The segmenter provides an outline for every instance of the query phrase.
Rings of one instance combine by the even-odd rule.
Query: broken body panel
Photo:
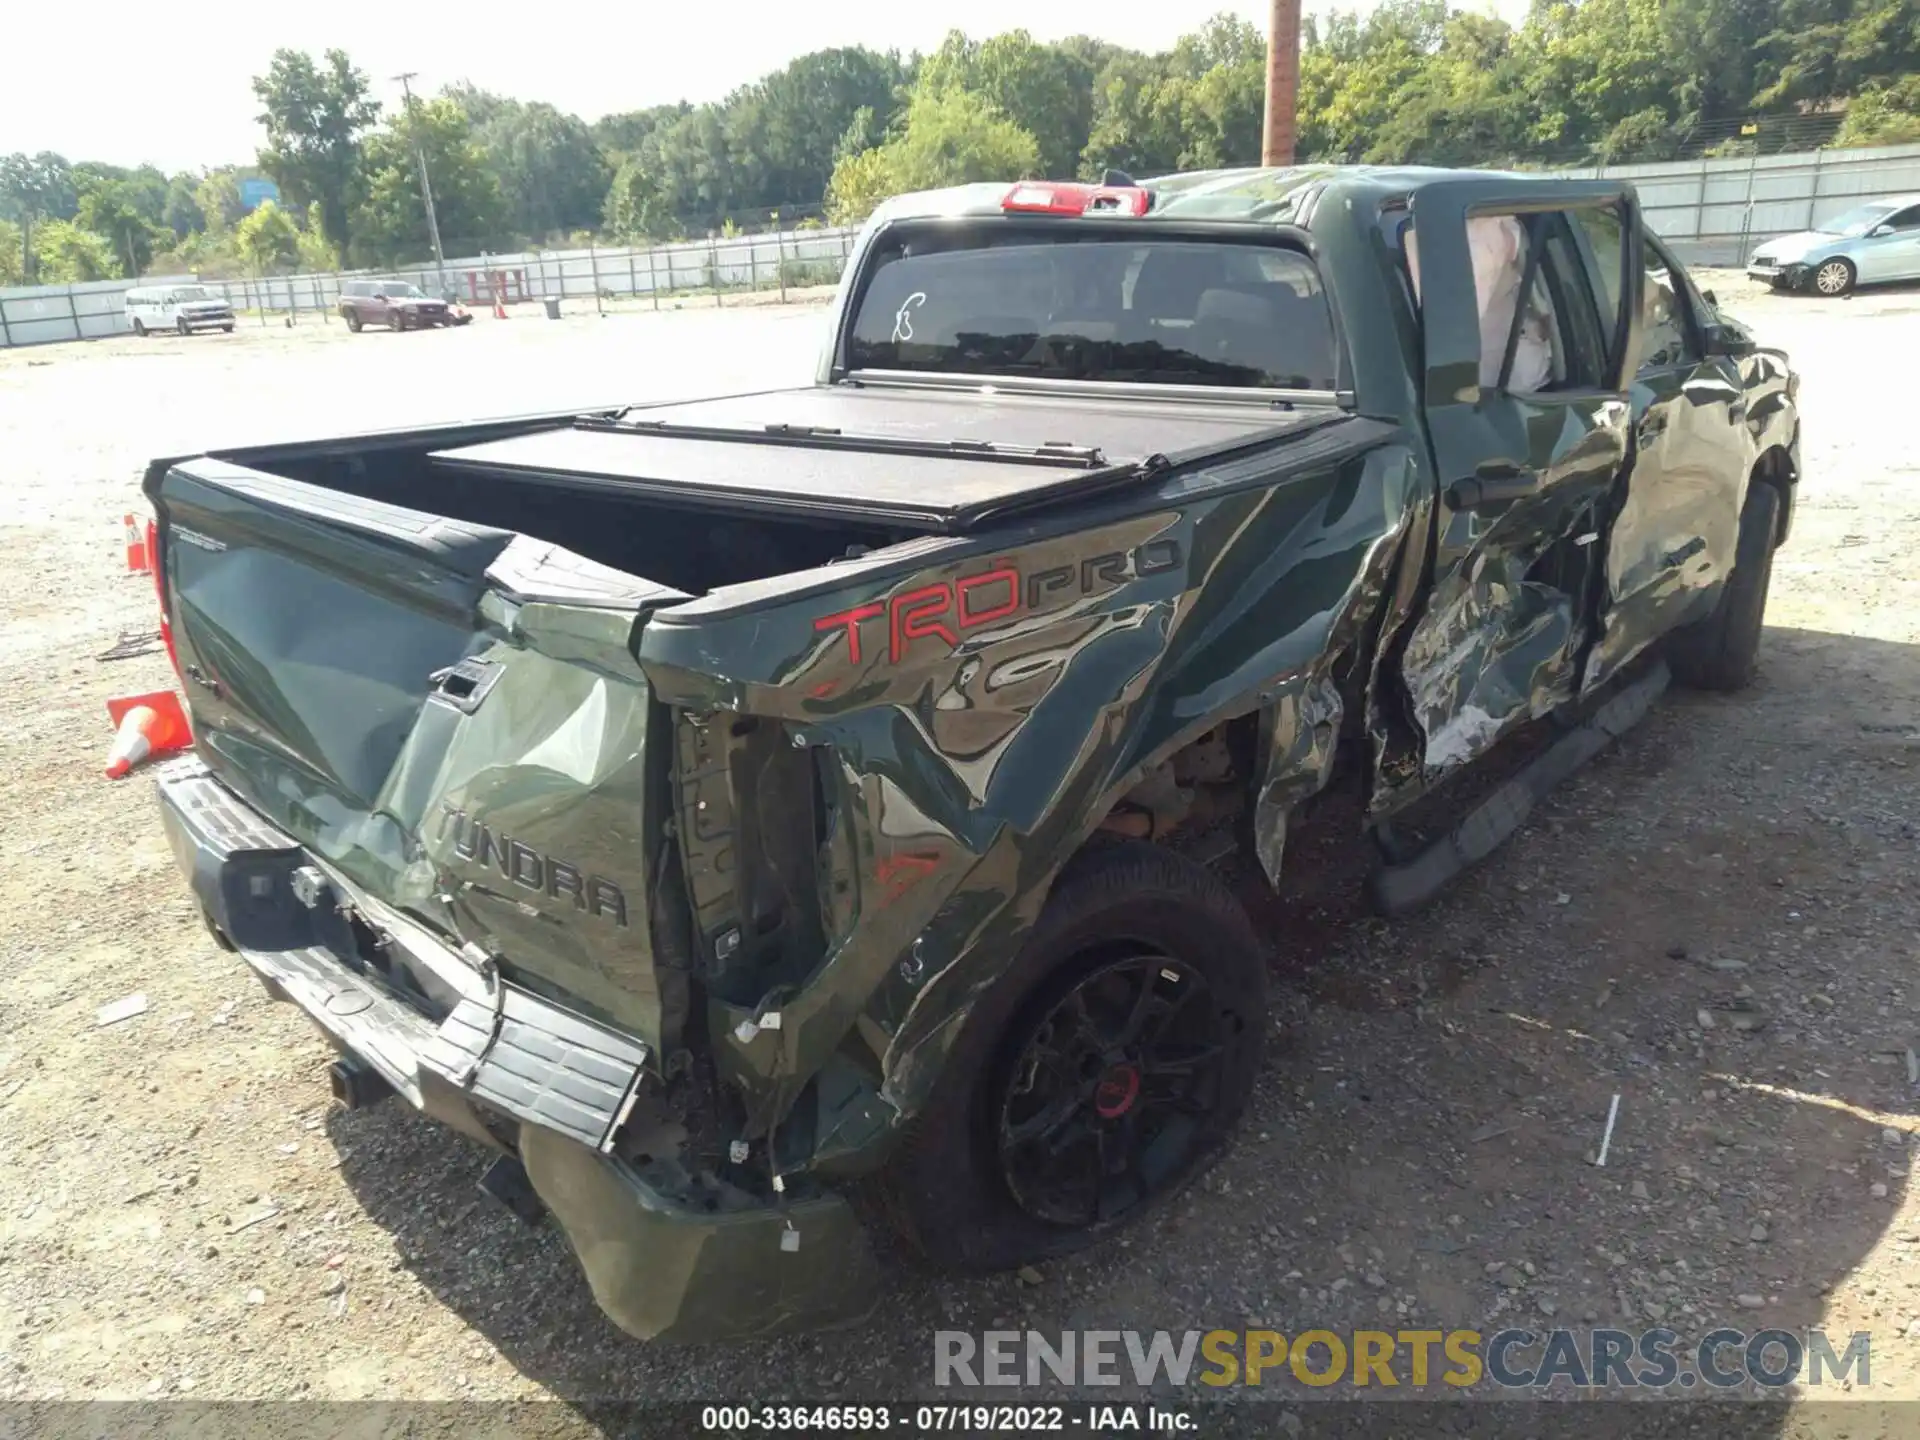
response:
[[[973,1005],[1006,969],[1065,861],[1119,815],[1156,836],[1222,789],[1263,869],[1278,880],[1290,819],[1344,768],[1385,818],[1526,722],[1603,687],[1666,629],[1709,608],[1728,570],[1739,496],[1752,471],[1798,474],[1789,380],[1767,351],[1716,355],[1683,375],[1640,373],[1638,215],[1621,187],[1395,171],[1293,181],[1258,174],[1169,185],[1167,234],[1188,235],[1210,215],[1311,257],[1331,306],[1341,377],[1330,393],[1263,396],[845,373],[846,318],[869,256],[897,225],[1004,220],[969,191],[882,210],[850,261],[834,343],[815,389],[236,452],[153,466],[164,593],[205,770],[166,788],[170,833],[215,926],[344,1049],[376,1052],[390,1084],[474,1136],[513,1149],[573,1241],[602,1305],[635,1334],[701,1338],[850,1319],[870,1300],[873,1265],[837,1183],[872,1171],[925,1101]],[[1479,208],[1614,206],[1624,220],[1621,323],[1608,335],[1604,385],[1520,399],[1480,388],[1471,267],[1456,230]],[[1380,218],[1408,205],[1421,237],[1424,307]],[[1194,747],[1230,734],[1238,754],[1191,782]],[[257,827],[212,825],[230,791]],[[730,526],[699,559],[710,516]]]

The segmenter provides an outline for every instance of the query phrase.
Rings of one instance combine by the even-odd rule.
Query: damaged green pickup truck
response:
[[[351,1107],[395,1094],[499,1153],[485,1184],[567,1232],[601,1306],[636,1336],[705,1339],[853,1321],[880,1289],[866,1224],[885,1216],[939,1263],[1006,1268],[1084,1245],[1176,1189],[1227,1141],[1260,1067],[1265,950],[1219,869],[1281,876],[1290,828],[1325,794],[1357,796],[1384,909],[1410,908],[1517,827],[1532,798],[1642,713],[1668,678],[1731,690],[1751,675],[1774,547],[1786,536],[1800,464],[1794,375],[1703,295],[1642,224],[1631,189],[1611,183],[1415,170],[1298,169],[961,189],[893,200],[866,227],[849,261],[815,384],[767,393],[334,439],[157,462],[148,470],[166,634],[193,715],[197,751],[159,772],[164,824],[214,934],[332,1040],[334,1090]],[[1393,821],[1531,721],[1552,743],[1436,838],[1417,848]]]

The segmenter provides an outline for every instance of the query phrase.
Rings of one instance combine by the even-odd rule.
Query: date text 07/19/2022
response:
[[[1178,1406],[1095,1403],[1008,1405],[953,1403],[904,1403],[863,1405],[714,1405],[702,1407],[700,1429],[705,1433],[728,1435],[822,1433],[933,1435],[958,1434],[1076,1433],[1090,1435],[1196,1433],[1199,1422],[1190,1411]]]

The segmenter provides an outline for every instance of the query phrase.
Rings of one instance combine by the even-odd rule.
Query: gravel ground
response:
[[[1920,467],[1905,423],[1920,335],[1920,292],[1834,302],[1770,297],[1718,276],[1722,296],[1803,369],[1806,473],[1795,534],[1778,562],[1760,680],[1738,699],[1678,695],[1538,812],[1529,829],[1426,914],[1391,924],[1362,916],[1340,885],[1304,900],[1296,922],[1274,927],[1279,1031],[1241,1142],[1187,1198],[1098,1252],[1021,1277],[957,1280],[899,1271],[877,1319],[852,1335],[694,1350],[642,1346],[603,1321],[558,1234],[521,1226],[475,1193],[480,1151],[395,1104],[349,1115],[328,1109],[322,1042],[204,936],[162,840],[148,784],[103,782],[106,696],[168,684],[162,656],[98,661],[120,636],[152,627],[151,587],[121,574],[119,524],[146,458],[230,441],[779,383],[806,376],[823,312],[795,307],[476,323],[466,331],[347,337],[339,325],[0,352],[0,776],[0,1398],[730,1399],[745,1393],[816,1400],[929,1395],[935,1329],[1477,1327],[1665,1323],[1691,1337],[1721,1324],[1872,1332],[1874,1398],[1920,1399],[1920,1222],[1908,1185],[1919,1122],[1907,1055],[1920,1041],[1920,804]],[[97,1008],[139,991],[146,1013],[99,1029]],[[1621,1106],[1606,1168],[1591,1164],[1612,1095]]]

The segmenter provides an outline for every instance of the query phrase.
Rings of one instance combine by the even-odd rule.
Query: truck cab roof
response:
[[[1184,173],[1137,182],[1153,199],[1141,223],[1162,220],[1305,224],[1316,201],[1332,186],[1372,193],[1382,200],[1407,195],[1433,182],[1477,177],[1543,181],[1548,177],[1511,172],[1418,166],[1300,165],[1288,167],[1246,167]],[[1006,213],[1006,201],[1014,188],[996,180],[899,195],[878,206],[869,224],[877,225],[911,219],[988,217]]]

